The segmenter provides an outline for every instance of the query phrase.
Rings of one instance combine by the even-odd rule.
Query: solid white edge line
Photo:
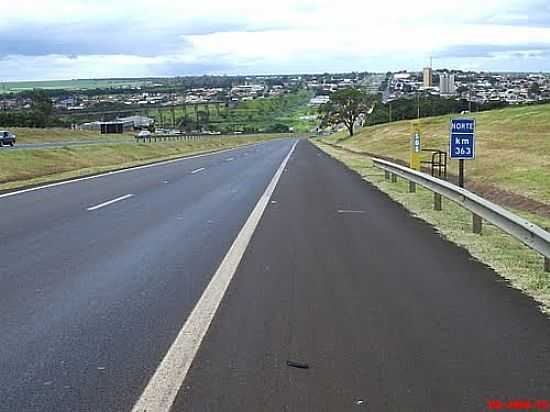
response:
[[[130,198],[134,196],[134,194],[128,194],[123,196],[122,196],[112,200],[90,207],[85,210],[89,211],[94,211],[107,206]]]
[[[132,412],[168,412],[172,406],[179,391],[182,386],[187,374],[228,287],[235,273],[282,174],[298,143],[297,140],[275,174],[244,225],[191,313],[140,397],[132,409]]]
[[[125,169],[107,172],[101,174],[68,180],[60,182],[48,184],[36,187],[0,194],[0,199],[14,196],[26,193],[55,187],[72,183],[75,183],[88,180],[100,178],[117,174],[132,172],[137,170],[160,166],[182,161],[221,154],[228,152],[256,146],[271,142],[267,141],[265,142],[256,143],[249,145],[245,145],[209,153],[205,153],[196,155],[188,156],[182,155],[184,156],[178,158],[151,164],[143,165]]]
[[[203,167],[201,168],[199,168],[192,171],[191,174],[196,174],[201,172],[207,169]]]

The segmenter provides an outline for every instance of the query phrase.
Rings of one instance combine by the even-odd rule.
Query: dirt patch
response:
[[[473,182],[465,182],[465,188],[474,193],[490,201],[503,207],[529,212],[541,217],[550,218],[550,205],[529,198],[519,194],[503,190],[493,185]],[[322,143],[354,154],[380,158],[404,166],[408,166],[408,163],[403,160],[368,152],[358,151],[346,148],[340,145],[323,142]],[[449,173],[447,180],[454,184],[458,184],[458,176]],[[430,169],[422,166],[422,172],[430,173]]]
[[[473,182],[466,185],[467,189],[485,198],[486,199],[504,207],[526,211],[545,218],[550,218],[550,205],[543,203],[515,193],[506,191],[487,184],[477,183]],[[453,178],[457,180],[457,179],[454,175]]]

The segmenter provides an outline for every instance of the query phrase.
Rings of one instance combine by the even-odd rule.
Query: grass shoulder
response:
[[[195,141],[168,142],[156,143],[127,143],[84,146],[67,146],[60,148],[17,150],[0,151],[0,191],[14,189],[42,184],[119,169],[131,167],[184,156],[230,148],[269,140],[280,137],[279,135],[252,135],[236,137],[216,138],[206,138]]]

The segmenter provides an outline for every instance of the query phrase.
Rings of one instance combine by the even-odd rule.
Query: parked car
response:
[[[151,137],[152,133],[151,132],[146,130],[141,130],[136,136],[136,138],[147,138]]]
[[[8,131],[0,131],[0,146],[5,145],[14,146],[16,141],[16,135]]]

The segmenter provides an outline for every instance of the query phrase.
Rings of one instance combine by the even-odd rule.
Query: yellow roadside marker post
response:
[[[421,150],[421,132],[419,124],[413,121],[412,128],[410,150],[410,168],[414,170],[421,171],[421,160],[420,156]],[[413,182],[409,182],[409,193],[416,193],[416,184]]]

